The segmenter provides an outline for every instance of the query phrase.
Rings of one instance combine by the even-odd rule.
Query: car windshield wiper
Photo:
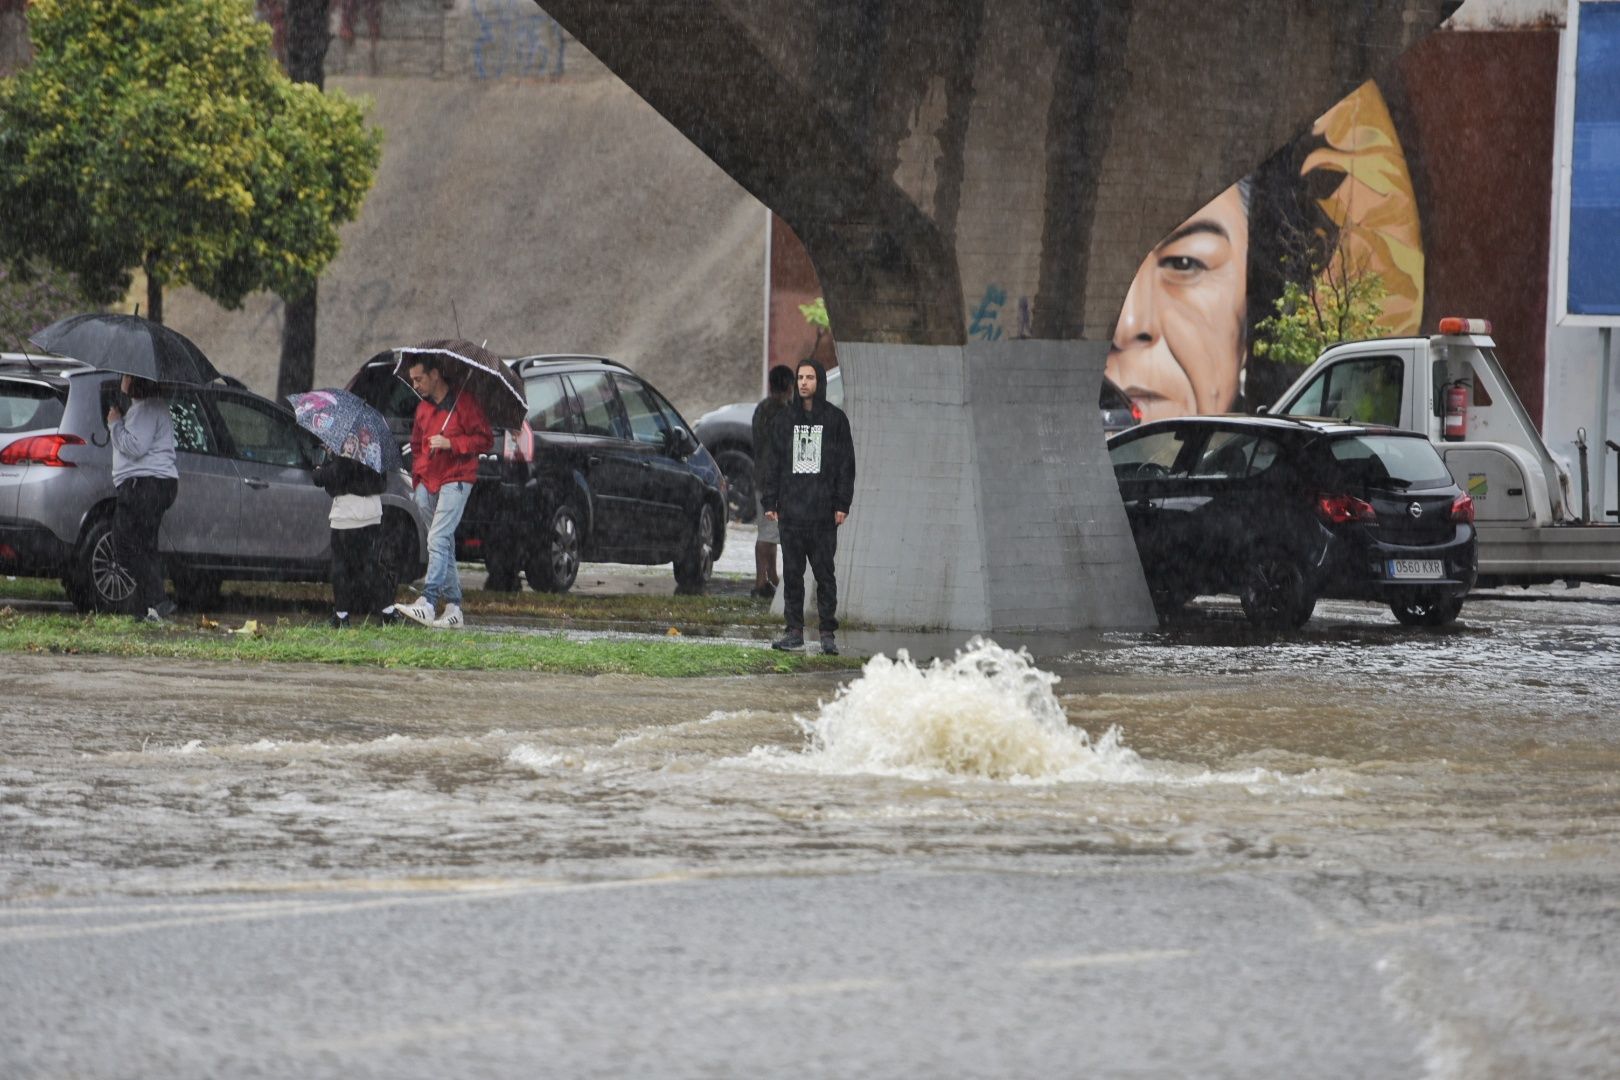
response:
[[[1382,483],[1394,488],[1405,489],[1410,487],[1413,481],[1408,479],[1391,476],[1385,479]]]

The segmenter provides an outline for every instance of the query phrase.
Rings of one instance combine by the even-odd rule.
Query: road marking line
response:
[[[1038,971],[1047,970],[1063,970],[1095,966],[1135,964],[1186,958],[1196,955],[1197,950],[1187,949],[1168,949],[1089,954],[1063,957],[1042,957],[1024,961],[1018,966],[1026,970]]]
[[[533,884],[457,891],[424,896],[396,896],[347,901],[306,902],[272,905],[256,902],[248,906],[195,917],[166,918],[83,927],[60,927],[48,925],[19,926],[0,930],[0,945],[30,942],[113,936],[150,930],[326,914],[340,914],[400,906],[504,899],[529,895],[561,894],[608,889],[620,889],[685,883],[693,879],[683,875],[664,875],[658,877],[606,882]],[[176,911],[187,911],[187,905],[174,905]],[[116,914],[120,909],[115,906],[104,910]]]
[[[1356,927],[1330,927],[1318,931],[1317,938],[1360,937],[1376,937],[1430,929],[1477,924],[1487,921],[1483,916],[1457,915],[1437,915],[1418,919],[1378,923]]]
[[[766,1002],[813,996],[834,995],[893,989],[901,985],[898,981],[886,978],[833,980],[754,986],[714,992],[696,996],[697,1000],[709,1003],[742,1002]]]

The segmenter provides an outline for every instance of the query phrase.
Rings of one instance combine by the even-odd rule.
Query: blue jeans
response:
[[[455,560],[455,533],[466,507],[473,485],[467,482],[451,482],[443,485],[438,493],[430,492],[420,484],[414,490],[415,501],[424,514],[431,518],[427,539],[428,563],[422,595],[432,605],[441,600],[459,605],[462,600],[462,592]]]

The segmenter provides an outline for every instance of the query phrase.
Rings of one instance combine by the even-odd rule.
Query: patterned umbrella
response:
[[[316,435],[326,447],[336,455],[356,460],[381,473],[404,467],[402,455],[383,415],[355,394],[339,389],[322,389],[288,396],[298,424]]]
[[[488,349],[466,340],[451,339],[430,341],[396,350],[395,374],[406,382],[408,367],[414,357],[429,356],[458,365],[465,375],[465,385],[482,407],[492,427],[499,429],[519,429],[527,417],[526,392],[522,381],[505,361]]]

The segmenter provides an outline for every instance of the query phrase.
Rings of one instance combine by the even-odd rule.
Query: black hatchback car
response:
[[[1303,626],[1320,596],[1384,601],[1404,625],[1444,625],[1456,619],[1478,570],[1471,498],[1459,489],[1432,445],[1419,433],[1324,420],[1225,416],[1158,420],[1111,437],[1109,454],[1156,609],[1165,617],[1199,594],[1236,593],[1251,624],[1271,629]]]
[[[678,591],[701,591],[725,542],[725,484],[719,468],[677,411],[652,386],[615,360],[585,355],[535,355],[507,361],[524,380],[528,405],[528,425],[522,433],[497,433],[497,446],[480,460],[479,475],[457,534],[457,558],[485,561],[489,589],[516,589],[520,571],[536,591],[566,592],[573,586],[581,561],[672,564]],[[393,354],[383,353],[366,362],[348,387],[382,411],[407,448],[417,397],[393,372]]]

